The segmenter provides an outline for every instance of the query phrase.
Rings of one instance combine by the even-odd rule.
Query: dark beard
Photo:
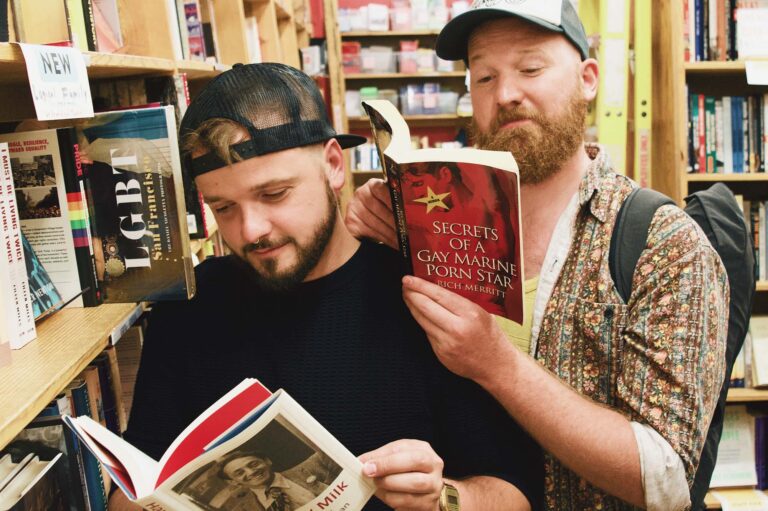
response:
[[[571,96],[566,109],[562,114],[550,117],[518,107],[500,110],[487,132],[481,132],[473,119],[469,129],[471,139],[482,149],[511,152],[519,167],[521,184],[539,184],[558,172],[563,163],[575,154],[583,146],[585,120],[587,113],[587,103],[576,90]],[[532,124],[510,129],[500,129],[505,123],[530,118]]]
[[[294,238],[288,237],[272,240],[263,240],[259,242],[246,245],[240,252],[233,251],[244,264],[252,270],[252,276],[258,286],[267,292],[287,293],[296,289],[316,266],[324,253],[334,231],[337,219],[337,201],[332,189],[326,184],[327,189],[328,207],[326,216],[317,228],[309,243],[304,246],[299,245]],[[276,272],[277,268],[277,261],[272,259],[264,261],[264,269],[256,269],[247,258],[247,254],[250,250],[282,245],[286,243],[292,243],[297,249],[297,263],[280,274]]]

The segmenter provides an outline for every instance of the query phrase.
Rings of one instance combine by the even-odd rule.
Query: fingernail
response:
[[[412,278],[409,276],[404,276],[402,282],[407,285],[408,283],[409,285],[412,281]]]
[[[363,469],[364,474],[369,477],[374,477],[376,474],[376,467],[375,463],[369,462],[368,462],[364,464]]]

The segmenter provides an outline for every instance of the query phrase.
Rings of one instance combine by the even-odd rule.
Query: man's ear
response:
[[[580,62],[580,73],[583,96],[586,101],[591,101],[596,97],[599,81],[599,67],[598,62],[594,59],[590,58]]]
[[[346,177],[345,173],[343,153],[341,147],[336,139],[330,139],[324,144],[323,151],[323,158],[326,168],[326,174],[330,185],[333,190],[337,192],[341,190],[344,185]]]

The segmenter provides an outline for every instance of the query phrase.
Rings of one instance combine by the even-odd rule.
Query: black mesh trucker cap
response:
[[[474,0],[469,10],[452,19],[441,31],[436,42],[436,52],[439,57],[448,60],[467,60],[468,39],[474,29],[484,22],[505,17],[517,17],[548,30],[563,34],[578,50],[583,61],[588,58],[588,43],[584,28],[570,0]]]
[[[180,133],[181,138],[195,130],[206,120],[214,118],[224,118],[237,122],[247,129],[251,139],[230,146],[234,151],[244,159],[297,147],[324,142],[332,138],[336,138],[342,148],[349,148],[365,142],[364,136],[337,134],[330,123],[320,91],[310,77],[295,68],[280,63],[260,63],[256,64],[237,64],[211,81],[189,106],[181,122]],[[183,155],[183,164],[187,172],[193,177],[228,165],[213,152],[195,158],[188,154]]]

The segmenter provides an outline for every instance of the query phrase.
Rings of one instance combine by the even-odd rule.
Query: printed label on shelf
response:
[[[86,65],[81,52],[75,48],[18,43],[25,59],[30,86],[38,120],[49,120],[94,117],[94,113]]]
[[[768,85],[768,60],[764,61],[745,61],[747,82],[750,85]]]

